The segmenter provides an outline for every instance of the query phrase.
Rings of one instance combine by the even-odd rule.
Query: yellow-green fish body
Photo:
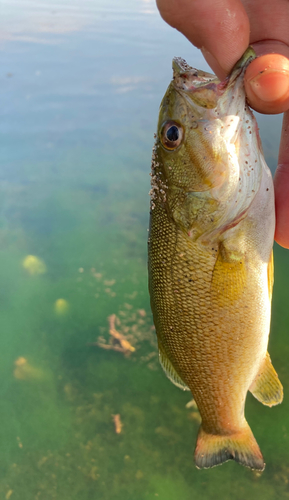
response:
[[[174,77],[162,101],[152,165],[151,216],[149,242],[149,284],[152,308],[157,335],[161,363],[169,378],[181,388],[191,390],[203,418],[194,455],[197,467],[210,467],[232,459],[252,468],[262,470],[264,466],[263,457],[245,418],[243,410],[248,389],[264,404],[271,406],[281,402],[283,393],[281,385],[267,353],[273,280],[273,259],[272,250],[275,222],[273,185],[270,172],[264,160],[256,123],[251,111],[246,104],[243,80],[244,71],[254,54],[249,48],[225,82],[220,83],[215,76],[190,68],[181,58],[173,61]]]

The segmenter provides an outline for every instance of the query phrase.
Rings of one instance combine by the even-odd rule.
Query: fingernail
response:
[[[281,70],[272,68],[268,68],[251,78],[247,79],[247,81],[250,85],[251,89],[256,96],[260,99],[266,102],[282,100],[283,98],[287,98],[289,93],[289,72],[285,70]]]

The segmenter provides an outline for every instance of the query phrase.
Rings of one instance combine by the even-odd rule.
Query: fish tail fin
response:
[[[265,466],[264,460],[258,445],[248,424],[240,432],[229,435],[216,435],[207,433],[201,426],[199,432],[195,452],[195,461],[197,468],[210,468],[221,464],[229,460],[234,460],[243,465],[252,469],[261,471],[264,470]]]

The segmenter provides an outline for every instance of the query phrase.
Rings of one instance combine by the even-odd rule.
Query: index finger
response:
[[[157,4],[161,15],[166,22],[181,32],[197,47],[201,49],[206,60],[218,77],[223,80],[230,71],[238,59],[243,55],[249,44],[250,29],[249,20],[241,0],[157,0]]]

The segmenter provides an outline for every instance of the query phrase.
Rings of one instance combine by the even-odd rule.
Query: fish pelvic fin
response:
[[[265,467],[264,460],[258,445],[248,424],[246,422],[246,426],[240,432],[229,435],[211,434],[207,433],[201,425],[199,432],[195,452],[195,464],[198,469],[215,467],[229,460],[234,460],[242,465],[243,465],[254,470],[263,471]]]
[[[282,402],[283,398],[283,387],[273,366],[268,352],[267,351],[266,356],[254,381],[249,389],[255,398],[263,404],[270,407],[278,404]]]
[[[189,391],[190,389],[189,388],[181,378],[178,374],[170,361],[166,355],[160,341],[159,342],[159,360],[162,367],[166,375],[171,382],[175,385],[181,389],[185,391]]]

